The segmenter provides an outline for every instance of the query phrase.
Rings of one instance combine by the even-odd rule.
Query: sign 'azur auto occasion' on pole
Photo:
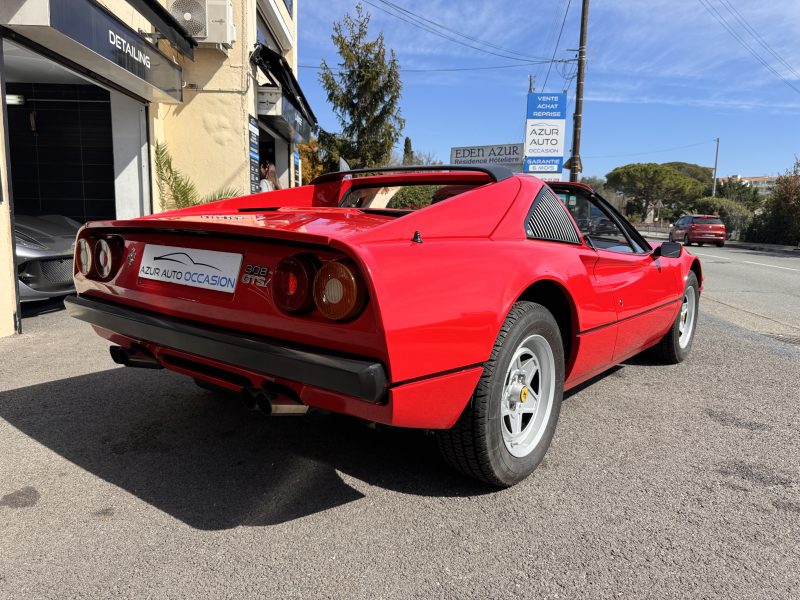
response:
[[[566,93],[537,93],[528,93],[524,150],[524,171],[546,180],[560,180],[563,168],[565,144],[566,120]]]

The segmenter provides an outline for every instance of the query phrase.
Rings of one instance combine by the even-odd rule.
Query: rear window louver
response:
[[[526,220],[526,234],[529,238],[562,242],[576,244],[580,244],[580,238],[571,219],[562,203],[548,187],[544,186],[538,195],[532,207]]]

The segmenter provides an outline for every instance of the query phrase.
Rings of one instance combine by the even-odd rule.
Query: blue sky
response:
[[[800,153],[800,94],[751,56],[703,6],[710,5],[774,69],[800,91],[800,43],[800,1],[774,3],[761,0],[591,0],[582,145],[584,175],[604,175],[616,166],[632,162],[663,162],[680,160],[713,166],[716,136],[721,138],[718,176],[775,174],[786,170]],[[453,72],[403,72],[402,113],[415,150],[431,152],[447,163],[451,146],[522,142],[528,75],[536,75],[537,91],[544,84],[547,65],[526,65],[522,67]],[[392,0],[395,4],[466,35],[532,57],[571,58],[577,48],[581,0],[494,1]],[[364,5],[371,14],[370,37],[382,31],[388,48],[394,48],[403,69],[486,67],[514,64],[518,61],[469,49],[414,27],[372,6]],[[318,66],[322,57],[333,67],[338,59],[330,39],[331,24],[347,12],[354,14],[356,0],[299,1],[299,65]],[[336,132],[339,127],[320,85],[316,69],[298,68],[298,78],[323,128]],[[564,79],[554,64],[544,91],[563,91]],[[731,8],[791,67],[791,71],[746,30]],[[569,8],[561,41],[556,47],[556,39],[568,2]],[[574,105],[574,81],[568,101],[570,116]]]

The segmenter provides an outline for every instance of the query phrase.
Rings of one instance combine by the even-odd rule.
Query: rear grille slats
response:
[[[526,232],[529,237],[533,238],[579,244],[580,239],[576,230],[564,207],[556,196],[547,187],[543,187],[536,199],[526,223]]]

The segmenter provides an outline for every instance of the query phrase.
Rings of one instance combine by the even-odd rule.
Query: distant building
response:
[[[769,195],[777,180],[777,176],[747,176],[735,175],[735,176],[724,178],[718,178],[718,182],[740,181],[756,189],[761,197]]]

